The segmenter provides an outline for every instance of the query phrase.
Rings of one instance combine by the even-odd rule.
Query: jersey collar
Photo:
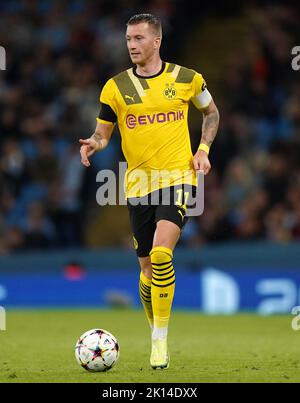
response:
[[[146,79],[154,78],[158,76],[164,72],[166,65],[166,63],[164,62],[162,62],[162,66],[159,72],[153,75],[149,76],[144,76],[140,75],[136,72],[137,66],[133,67],[133,73],[136,77]]]

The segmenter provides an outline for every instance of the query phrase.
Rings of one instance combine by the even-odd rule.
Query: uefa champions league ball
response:
[[[90,372],[103,372],[113,368],[119,357],[119,345],[117,339],[109,332],[103,329],[91,329],[80,336],[75,347],[75,357],[80,366]]]

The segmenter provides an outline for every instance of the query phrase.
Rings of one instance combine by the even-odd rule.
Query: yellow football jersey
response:
[[[211,98],[202,75],[193,70],[171,63],[164,63],[159,73],[150,77],[144,77],[137,74],[135,68],[131,68],[108,80],[101,92],[100,101],[103,106],[108,107],[116,116],[121,136],[122,149],[128,165],[125,180],[125,189],[126,197],[140,197],[158,189],[179,184],[191,184],[196,185],[196,174],[193,167],[193,158],[188,127],[188,108],[191,100],[199,110],[209,105]],[[98,120],[103,123],[114,120],[100,112]]]

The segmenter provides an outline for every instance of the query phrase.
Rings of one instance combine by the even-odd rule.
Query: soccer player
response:
[[[141,14],[131,17],[127,24],[126,37],[128,51],[134,67],[122,72],[108,80],[102,90],[100,97],[100,111],[95,132],[89,139],[79,139],[82,165],[90,166],[89,158],[96,152],[102,150],[108,146],[115,124],[118,123],[122,141],[122,149],[128,165],[125,180],[126,196],[135,247],[141,269],[139,284],[140,297],[151,328],[152,344],[150,363],[153,369],[169,367],[169,356],[167,344],[168,326],[175,287],[175,274],[172,261],[174,249],[187,218],[186,213],[187,200],[195,191],[197,183],[197,170],[207,174],[211,167],[208,157],[210,147],[216,135],[219,121],[219,114],[216,106],[201,74],[195,71],[173,63],[162,61],[160,54],[162,31],[160,19],[150,14]],[[192,155],[187,119],[190,100],[203,114],[201,141],[196,154]],[[163,190],[169,190],[169,204],[164,195]]]

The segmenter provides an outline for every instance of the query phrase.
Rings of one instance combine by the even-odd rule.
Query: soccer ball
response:
[[[80,336],[75,347],[75,356],[78,363],[86,370],[92,372],[102,372],[111,369],[117,361],[119,357],[119,345],[117,339],[109,332],[103,329],[91,329]]]

